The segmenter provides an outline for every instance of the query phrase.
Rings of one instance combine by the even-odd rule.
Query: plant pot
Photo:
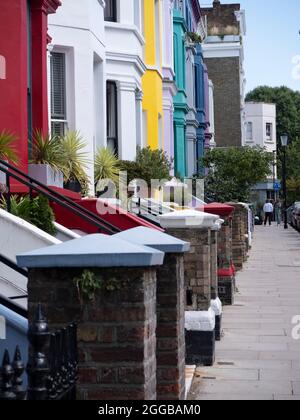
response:
[[[30,164],[28,167],[28,172],[29,176],[48,186],[52,186],[60,188],[63,188],[63,174],[61,171],[53,169],[50,165],[44,164]]]
[[[79,182],[77,181],[69,181],[64,184],[64,188],[77,193],[81,193],[81,186]]]

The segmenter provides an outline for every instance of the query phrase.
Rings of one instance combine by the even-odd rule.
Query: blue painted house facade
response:
[[[186,176],[190,177],[196,174],[202,174],[203,172],[199,159],[204,156],[205,140],[205,132],[207,125],[207,120],[205,108],[206,95],[204,74],[205,70],[201,44],[195,40],[195,33],[203,39],[205,35],[205,32],[202,20],[199,0],[176,0],[174,6],[174,57],[175,79],[178,91],[174,99],[175,167],[175,174],[183,178]]]

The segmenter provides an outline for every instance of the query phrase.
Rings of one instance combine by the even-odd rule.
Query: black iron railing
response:
[[[42,312],[41,304],[37,310],[35,319],[29,328],[28,337],[30,344],[30,355],[26,370],[22,360],[22,356],[18,345],[11,363],[9,351],[4,352],[2,365],[0,369],[0,400],[76,400],[76,385],[78,378],[77,335],[77,328],[76,324],[71,324],[64,328],[52,333],[49,330],[47,321]],[[25,369],[28,377],[28,385],[27,389],[23,388]]]
[[[8,309],[9,309],[19,315],[27,319],[28,317],[28,311],[22,307],[17,304],[13,299],[4,297],[5,296],[0,295],[0,305],[2,305]],[[17,297],[20,298],[27,298],[27,296],[23,296],[21,297]]]
[[[24,269],[17,266],[18,265],[4,256],[0,254],[0,263],[2,263],[16,272],[20,274],[25,277],[28,277],[28,271]]]
[[[28,188],[30,197],[32,198],[34,192],[41,194],[48,198],[49,200],[58,204],[69,211],[78,216],[87,222],[95,226],[99,229],[99,232],[103,232],[112,235],[121,231],[120,229],[108,222],[102,219],[97,215],[68,198],[26,174],[19,169],[0,159],[0,170],[6,174],[6,192],[4,193],[7,204],[7,211],[11,213],[11,178],[19,182]]]
[[[25,299],[29,296],[26,295],[18,296],[7,297],[3,296],[0,293],[0,304],[9,309],[13,311],[17,314],[25,318],[28,318],[28,311],[22,307],[15,303],[16,300]],[[20,268],[12,261],[0,254],[0,262],[19,274],[25,277],[26,278],[28,278],[28,274],[27,270]]]

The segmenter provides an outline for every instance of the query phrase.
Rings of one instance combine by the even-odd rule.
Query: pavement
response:
[[[234,306],[224,308],[223,323],[224,337],[216,346],[216,364],[211,368],[198,367],[189,396],[189,400],[300,400],[300,234],[291,228],[287,231],[275,225],[271,227],[257,226],[249,259],[237,277],[238,292]]]

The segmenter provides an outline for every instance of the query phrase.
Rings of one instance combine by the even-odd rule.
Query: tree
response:
[[[296,140],[288,145],[286,152],[287,170],[287,175],[288,179],[292,178],[296,178],[300,176],[300,139],[296,137]],[[281,152],[279,156],[279,172],[281,169],[281,162],[283,157],[283,153]]]
[[[297,137],[300,138],[300,91],[294,91],[284,86],[280,87],[276,87],[260,86],[249,92],[246,97],[246,101],[275,103],[277,107],[277,139],[279,143],[280,135],[288,134],[291,141],[295,141]]]
[[[207,201],[217,201],[221,202],[238,201],[245,202],[249,201],[251,190],[257,183],[262,182],[271,174],[271,164],[273,160],[273,155],[265,150],[259,147],[252,148],[248,147],[232,148],[218,148],[208,151],[202,162],[208,168],[208,173],[205,179],[205,193]]]
[[[149,187],[151,186],[151,180],[157,180],[170,179],[170,172],[172,168],[172,162],[168,158],[167,154],[161,150],[153,150],[149,147],[142,149],[138,149],[136,160],[135,162],[123,161],[120,162],[120,166],[123,171],[127,171],[128,178],[128,182],[138,178],[146,181]]]
[[[289,144],[286,150],[287,175],[287,184],[288,202],[292,203],[300,200],[300,139],[298,138]],[[278,177],[281,178],[282,174],[283,151],[280,151],[278,158]]]
[[[288,201],[289,203],[293,203],[297,201],[300,201],[300,177],[296,177],[298,178],[292,178],[287,181],[287,195]]]

